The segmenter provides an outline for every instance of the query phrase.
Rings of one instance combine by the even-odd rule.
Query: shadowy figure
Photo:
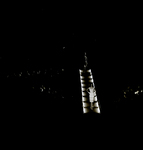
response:
[[[97,95],[94,93],[96,92],[95,87],[94,89],[93,84],[91,84],[91,87],[90,87],[86,90],[89,94],[89,98],[91,105],[90,109],[91,108],[93,111],[93,102],[95,101],[95,97],[93,97]],[[89,90],[89,91],[88,92],[88,90]]]

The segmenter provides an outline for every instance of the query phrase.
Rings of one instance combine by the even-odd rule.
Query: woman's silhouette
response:
[[[91,87],[88,88],[86,91],[89,93],[89,99],[91,103],[91,109],[93,109],[93,103],[95,100],[94,96],[96,96],[96,94],[95,94],[96,91],[95,88],[93,87],[93,84],[91,84]],[[90,90],[88,91],[88,90]],[[90,92],[89,92],[90,91]]]

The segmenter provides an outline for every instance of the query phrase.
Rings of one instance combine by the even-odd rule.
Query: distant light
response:
[[[143,90],[140,91],[143,92]]]
[[[137,91],[133,93],[137,94],[140,93],[138,92],[140,91]]]
[[[126,94],[126,92],[123,93]]]
[[[65,47],[62,48],[65,49]]]
[[[30,75],[30,74],[27,70],[27,74]]]
[[[37,74],[40,74],[40,71],[38,71]]]
[[[43,90],[40,86],[41,92],[43,92]]]
[[[64,69],[61,70],[64,71]]]

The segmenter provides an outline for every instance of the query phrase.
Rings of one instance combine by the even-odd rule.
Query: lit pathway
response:
[[[80,76],[81,89],[82,97],[82,101],[83,113],[90,113],[92,112],[100,114],[100,107],[97,100],[97,97],[95,97],[95,100],[93,104],[93,106],[94,106],[92,111],[90,108],[89,93],[85,90],[92,85],[90,84],[93,83],[93,87],[95,88],[95,87],[92,74],[91,69],[88,70],[87,69],[85,73],[84,74],[83,70],[79,70]]]

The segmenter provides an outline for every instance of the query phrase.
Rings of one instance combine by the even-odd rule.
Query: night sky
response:
[[[111,103],[117,98],[121,91],[130,85],[137,86],[143,86],[142,73],[142,26],[140,16],[141,13],[138,7],[126,5],[116,5],[113,7],[109,4],[97,5],[99,4],[91,5],[81,4],[81,5],[57,3],[55,4],[46,4],[39,4],[14,6],[12,7],[8,6],[3,7],[2,15],[1,42],[0,59],[1,91],[5,108],[14,114],[20,113],[23,117],[26,116],[30,122],[33,115],[33,123],[38,117],[38,120],[45,123],[44,118],[48,116],[53,121],[55,117],[60,123],[60,119],[65,120],[65,117],[70,123],[74,120],[74,116],[78,120],[82,113],[79,73],[78,71],[84,67],[84,52],[87,53],[89,68],[91,68],[94,75],[95,86],[97,87],[97,93],[105,112],[109,110],[108,102]],[[52,88],[53,95],[48,94],[48,88]],[[42,85],[46,88],[44,94],[44,88],[40,89]],[[53,94],[56,90],[58,94]],[[69,118],[73,118],[71,122]]]

